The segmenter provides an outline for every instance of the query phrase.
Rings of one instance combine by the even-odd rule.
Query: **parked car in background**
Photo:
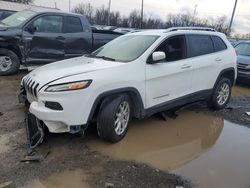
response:
[[[92,30],[88,21],[85,16],[71,13],[67,13],[60,11],[41,11],[25,10],[16,13],[6,18],[0,22],[0,75],[6,75],[16,73],[19,69],[20,64],[23,65],[36,65],[49,63],[60,60],[83,55],[84,54],[89,53],[117,37],[121,35],[121,33],[110,31]]]
[[[250,80],[250,41],[244,41],[246,42],[242,42],[235,46],[235,47],[237,54],[237,60],[238,74],[238,78],[241,79]]]
[[[237,39],[229,38],[228,37],[229,42],[233,45],[231,46],[236,46],[239,42]]]
[[[206,100],[213,109],[223,109],[230,99],[231,89],[237,76],[235,50],[223,34],[208,28],[171,28],[167,30],[152,30],[127,34],[112,41],[88,55],[66,60],[41,67],[33,71],[23,78],[21,85],[22,89],[19,99],[23,102],[27,99],[30,104],[29,110],[31,114],[30,118],[37,119],[38,124],[48,127],[49,132],[56,133],[66,132],[73,133],[84,131],[91,122],[96,122],[99,136],[104,139],[116,143],[124,137],[128,129],[128,125],[131,118],[144,118],[156,113],[185,105],[200,100]]]
[[[34,3],[29,4],[19,3],[13,0],[12,2],[10,1],[6,1],[0,0],[0,20],[1,20],[17,12],[22,11],[27,9],[37,11],[43,11],[60,10],[56,8],[55,8],[39,6],[32,4]]]
[[[5,10],[0,10],[0,20],[2,20],[7,17],[15,13],[16,12]]]

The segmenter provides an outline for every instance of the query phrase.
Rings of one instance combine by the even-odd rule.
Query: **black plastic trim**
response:
[[[49,108],[49,109],[61,111],[63,110],[63,108],[60,103],[51,101],[46,101],[45,103],[45,107]]]
[[[218,76],[213,88],[215,88],[217,83],[225,72],[233,71],[234,73],[234,79],[233,77],[234,81],[232,84],[233,85],[234,85],[236,81],[235,76],[235,68],[231,67],[223,70],[222,70]]]
[[[184,106],[191,103],[204,100],[209,99],[211,95],[213,90],[211,89],[207,90],[204,90],[200,91],[190,94],[184,96],[176,99],[171,100],[161,104],[151,107],[147,109],[146,110],[146,115],[147,117],[159,112],[160,112],[172,109],[172,108]]]
[[[117,94],[129,93],[131,92],[135,94],[136,95],[136,99],[132,99],[133,103],[133,105],[136,105],[138,109],[138,114],[136,116],[140,118],[140,117],[144,117],[145,115],[144,107],[142,99],[140,94],[138,90],[132,87],[127,87],[125,88],[121,88],[113,90],[108,91],[101,94],[97,97],[93,105],[88,118],[88,124],[93,119],[94,115],[95,112],[98,106],[102,100],[106,97]]]

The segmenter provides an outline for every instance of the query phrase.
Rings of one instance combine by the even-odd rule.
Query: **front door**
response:
[[[162,43],[155,51],[161,51],[165,52],[166,56],[165,60],[161,62],[153,64],[146,64],[146,102],[147,108],[149,108],[181,97],[187,95],[191,93],[192,84],[192,73],[193,71],[192,64],[190,64],[188,59],[186,59],[186,43],[185,36],[177,36],[169,38]]]
[[[63,25],[63,16],[59,15],[42,15],[34,20],[24,29],[23,34],[25,54],[26,63],[32,63],[32,64],[53,62],[59,60],[64,59],[65,52],[64,47],[65,39],[64,35],[62,31]]]

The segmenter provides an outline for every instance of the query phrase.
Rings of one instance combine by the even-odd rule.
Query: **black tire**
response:
[[[6,56],[6,58],[10,58],[10,59],[12,63],[9,68],[5,70],[1,68],[1,64],[0,67],[0,76],[7,75],[16,74],[18,71],[20,66],[20,62],[18,57],[13,51],[6,49],[0,49],[0,57]],[[0,60],[1,62],[1,58]]]
[[[219,110],[225,108],[225,107],[229,101],[231,96],[231,92],[232,84],[230,80],[231,79],[225,78],[223,78],[219,80],[216,85],[213,91],[213,93],[209,102],[208,103],[208,104],[211,108],[215,110]],[[220,93],[218,92],[220,92],[222,87],[226,85],[227,85],[229,89],[228,97],[221,101],[221,104],[219,101],[220,96],[219,98]]]
[[[126,134],[128,129],[128,125],[131,118],[132,110],[131,101],[128,95],[124,94],[125,95],[114,96],[116,97],[110,97],[104,100],[100,108],[100,109],[97,120],[97,127],[98,135],[103,139],[110,142],[115,143],[121,140]],[[120,105],[122,105],[123,104],[129,105],[129,115],[127,123],[126,127],[122,133],[118,135],[115,129],[116,129],[115,122],[117,119],[117,113],[119,113]]]

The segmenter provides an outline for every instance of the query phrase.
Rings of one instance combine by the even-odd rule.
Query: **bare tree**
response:
[[[73,12],[84,15],[87,17],[91,24],[93,21],[93,17],[94,17],[93,13],[94,9],[92,5],[90,3],[84,4],[85,3],[81,3],[79,4],[73,8],[72,12]]]
[[[216,19],[206,18],[195,18],[191,14],[187,12],[188,13],[176,14],[168,14],[165,21],[159,18],[154,17],[145,15],[143,21],[143,25],[145,29],[157,29],[173,27],[182,26],[191,26],[210,27],[214,28],[219,31],[225,33],[227,32],[228,24],[227,17],[223,16]],[[86,15],[92,24],[105,25],[107,24],[108,16],[108,9],[103,6],[99,8],[93,8],[90,3],[84,4],[81,3],[74,8],[73,11],[81,14]],[[118,11],[114,12],[110,12],[110,25],[115,26],[121,27],[140,28],[140,12],[135,9],[127,16],[122,17]]]
[[[137,10],[133,10],[129,15],[129,16],[128,18],[130,27],[135,28],[139,28],[140,26],[140,20],[141,20],[140,16],[140,12]]]

